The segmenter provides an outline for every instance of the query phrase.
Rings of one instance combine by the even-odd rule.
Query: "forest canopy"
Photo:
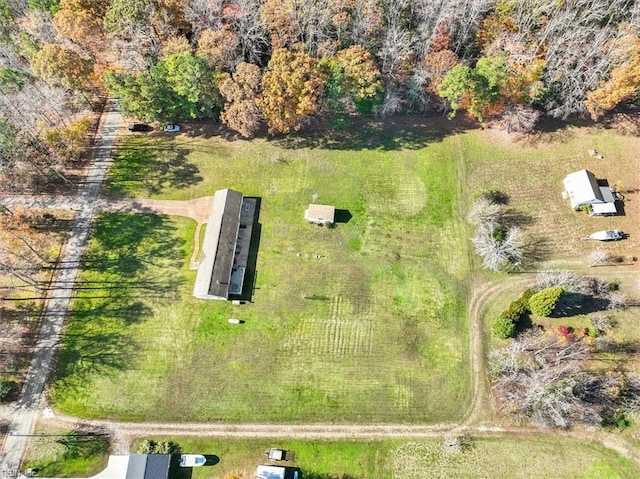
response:
[[[246,137],[254,135],[264,124],[272,134],[283,134],[305,127],[313,119],[413,112],[466,113],[480,121],[494,120],[508,131],[532,131],[540,114],[556,117],[589,116],[596,121],[611,110],[638,102],[640,78],[640,1],[630,0],[67,0],[0,0],[0,93],[3,102],[2,125],[26,132],[21,136],[46,148],[44,130],[67,127],[106,94],[118,98],[124,114],[145,121],[175,121],[188,118],[219,120]]]

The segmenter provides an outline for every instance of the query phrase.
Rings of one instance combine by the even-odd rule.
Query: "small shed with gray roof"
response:
[[[305,211],[305,218],[308,222],[320,225],[325,225],[330,226],[334,224],[335,220],[335,207],[328,205],[310,204]]]

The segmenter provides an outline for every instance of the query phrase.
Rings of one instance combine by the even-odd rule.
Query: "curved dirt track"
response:
[[[523,274],[516,277],[511,276],[480,285],[472,290],[469,303],[470,356],[472,371],[472,383],[473,397],[466,420],[460,423],[427,425],[405,424],[257,424],[253,423],[239,424],[209,423],[142,423],[99,420],[86,420],[65,416],[59,416],[45,421],[49,424],[68,428],[80,425],[108,431],[112,438],[115,453],[126,454],[133,439],[145,436],[174,437],[263,438],[289,438],[327,440],[336,439],[370,440],[390,438],[401,438],[412,439],[442,437],[447,434],[483,437],[543,438],[550,436],[557,438],[571,438],[591,443],[598,443],[617,452],[630,459],[640,466],[640,451],[618,434],[580,428],[565,431],[552,429],[547,430],[524,426],[483,424],[482,418],[491,407],[485,372],[482,319],[486,305],[507,289],[519,285],[523,286],[534,281],[534,274]],[[604,277],[638,273],[630,271],[609,270],[597,272]]]
[[[189,423],[138,423],[96,420],[84,420],[63,416],[42,420],[48,424],[71,428],[81,425],[106,431],[111,435],[115,453],[127,454],[132,439],[143,436],[187,436],[253,438],[258,437],[316,439],[347,439],[422,438],[442,437],[445,433],[464,434],[480,437],[499,437],[503,436],[527,438],[548,436],[574,438],[590,442],[597,442],[620,453],[633,460],[640,466],[640,451],[619,435],[580,429],[569,431],[543,430],[525,427],[482,424],[483,418],[491,416],[489,393],[486,381],[483,341],[482,315],[488,303],[507,288],[519,283],[523,284],[532,281],[533,274],[506,276],[490,283],[478,284],[471,291],[469,299],[469,353],[471,370],[472,398],[465,420],[459,424],[416,425],[312,424],[308,425]],[[208,197],[185,201],[176,201],[104,198],[96,195],[92,211],[111,211],[170,214],[190,217],[198,221],[198,227],[208,219],[212,198]],[[78,197],[16,197],[3,198],[4,205],[23,205],[29,207],[74,209],[86,207],[86,199]],[[608,271],[598,268],[598,276],[637,274],[637,271]],[[460,184],[459,189],[464,194],[466,185]],[[196,240],[199,234],[199,227],[196,231]],[[20,412],[20,408],[16,408],[13,412]]]

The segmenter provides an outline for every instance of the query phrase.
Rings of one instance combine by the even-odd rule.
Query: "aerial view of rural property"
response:
[[[630,479],[640,478],[640,0],[0,0],[0,478],[191,479]]]

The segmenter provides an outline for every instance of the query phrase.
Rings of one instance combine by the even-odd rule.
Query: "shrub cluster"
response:
[[[178,444],[171,441],[157,441],[150,439],[145,439],[138,445],[137,452],[140,454],[178,454],[182,451]]]
[[[502,339],[506,339],[514,336],[518,324],[524,315],[529,314],[529,300],[534,293],[534,289],[528,288],[523,292],[519,298],[510,303],[509,307],[498,316],[494,320],[492,324],[492,331],[495,336]]]
[[[532,313],[538,316],[547,317],[551,315],[556,307],[565,289],[562,287],[549,287],[551,288],[546,288],[532,295],[529,299],[529,308]]]

